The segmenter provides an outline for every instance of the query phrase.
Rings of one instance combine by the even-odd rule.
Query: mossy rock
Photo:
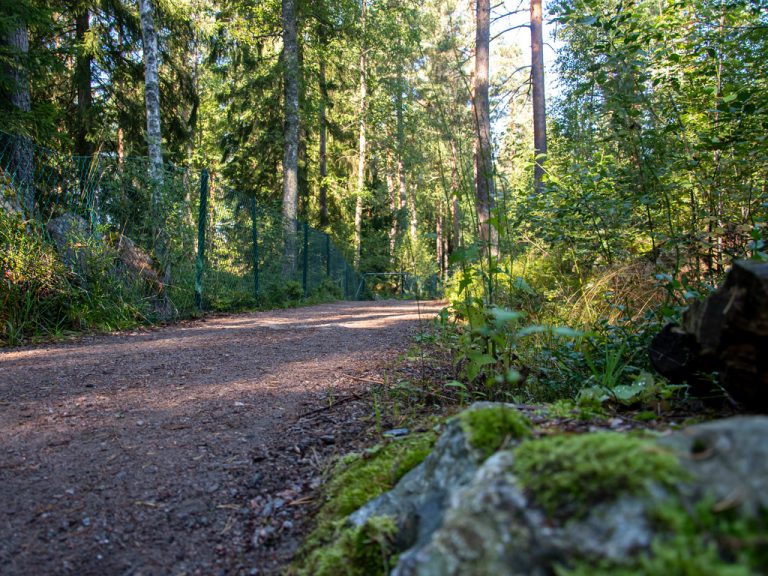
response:
[[[653,518],[657,534],[648,550],[635,556],[616,561],[579,560],[568,567],[561,566],[556,569],[557,576],[654,576],[670,574],[685,576],[746,576],[768,573],[768,548],[765,544],[765,535],[768,531],[768,515],[764,514],[760,517],[743,518],[729,511],[718,511],[716,500],[708,498],[691,507],[673,498],[658,504],[656,509],[649,512]]]
[[[396,522],[391,518],[385,516],[370,518],[363,526],[349,526],[339,529],[333,541],[329,545],[316,547],[304,561],[299,573],[314,576],[374,576],[378,574],[388,574],[393,559],[393,545],[397,530]]]
[[[480,453],[484,459],[491,455],[511,440],[517,440],[531,436],[531,425],[527,418],[514,408],[503,404],[492,404],[480,404],[473,408],[462,412],[458,417],[462,429],[465,434],[470,445]]]
[[[315,575],[372,575],[385,573],[388,559],[393,553],[390,541],[397,532],[394,519],[383,515],[370,518],[361,526],[352,526],[347,523],[347,517],[365,503],[390,489],[409,471],[423,461],[430,452],[436,437],[435,433],[427,432],[402,439],[385,442],[365,451],[344,456],[335,466],[323,491],[324,502],[316,518],[316,527],[309,536],[293,567],[298,574]]]
[[[338,518],[345,517],[370,500],[392,488],[406,473],[423,461],[430,452],[437,436],[430,432],[380,444],[363,452],[348,455],[341,459],[333,472],[324,492],[326,503],[323,508],[323,513]]]
[[[581,435],[562,435],[524,441],[515,452],[514,472],[525,488],[530,491],[539,505],[550,515],[557,518],[584,517],[595,504],[626,494],[636,494],[646,491],[654,484],[671,487],[687,477],[674,452],[660,447],[649,440],[615,432],[601,432]]]

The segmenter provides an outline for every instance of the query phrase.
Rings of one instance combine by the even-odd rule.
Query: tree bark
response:
[[[461,246],[461,221],[460,200],[459,196],[460,192],[459,175],[458,156],[455,142],[452,138],[451,143],[451,211],[453,231],[452,236],[451,249],[454,250]]]
[[[162,150],[161,119],[159,85],[159,55],[157,35],[154,20],[154,8],[151,0],[139,0],[145,75],[145,99],[147,130],[148,152],[150,164],[150,175],[154,185],[153,204],[155,210],[159,210],[161,188],[164,178]]]
[[[494,192],[493,164],[491,131],[489,109],[489,59],[490,37],[490,0],[476,0],[476,45],[473,105],[476,132],[475,147],[476,202],[479,230],[479,237],[484,251],[492,250],[493,231],[489,221]]]
[[[323,25],[321,24],[319,33],[321,49],[319,68],[319,84],[320,96],[318,112],[319,118],[319,176],[320,180],[319,193],[319,221],[321,229],[325,229],[329,223],[328,215],[327,194],[328,190],[327,181],[327,128],[326,105],[328,96],[327,91],[326,70],[325,55],[324,51],[327,41]]]
[[[13,62],[7,66],[6,73],[10,81],[4,100],[6,100],[5,106],[9,113],[27,115],[31,112],[31,101],[29,81],[26,61],[29,50],[28,31],[24,22],[20,22],[18,26],[7,34],[4,40],[13,55]],[[9,153],[7,168],[12,176],[17,192],[15,209],[29,217],[34,214],[34,184],[33,179],[34,171],[33,148],[31,140],[25,136],[14,136]]]
[[[394,180],[392,169],[392,158],[388,150],[385,161],[385,174],[387,189],[389,197],[389,205],[391,216],[389,235],[389,246],[390,264],[394,270],[395,260],[395,254],[398,228],[399,202],[398,198],[399,192]]]
[[[417,227],[415,204],[415,199],[409,193],[406,178],[406,171],[404,159],[405,155],[405,135],[403,101],[403,87],[404,83],[401,71],[398,72],[397,87],[397,91],[395,99],[396,115],[397,143],[397,170],[401,207],[407,207],[408,228],[412,246],[414,246],[416,241]]]
[[[363,38],[360,55],[360,85],[359,134],[358,165],[354,230],[354,254],[353,263],[355,270],[359,269],[361,257],[363,199],[365,184],[366,158],[366,124],[367,102],[366,53],[366,45],[365,41],[366,25],[367,0],[361,0],[361,26]]]
[[[299,69],[296,0],[282,0],[284,86],[284,145],[283,168],[283,200],[282,205],[284,224],[284,262],[283,269],[286,276],[291,276],[296,271],[296,221],[298,206],[298,159],[299,137]]]
[[[545,159],[542,155],[546,155],[547,151],[546,116],[544,74],[543,45],[542,0],[531,0],[530,5],[532,72],[531,71],[534,138],[534,186],[536,194],[543,193],[543,166]]]
[[[442,212],[443,210],[442,203],[438,203],[438,211],[436,215],[436,258],[438,270],[438,274],[442,279],[444,271],[444,259],[443,216]]]
[[[81,7],[75,16],[75,35],[77,47],[77,52],[74,79],[77,93],[77,109],[75,143],[75,153],[79,156],[89,156],[93,153],[90,138],[92,103],[92,57],[85,46],[86,36],[90,29],[90,13],[86,7]]]
[[[407,198],[409,218],[409,230],[412,246],[415,247],[417,238],[417,234],[418,220],[416,206],[416,185],[412,180],[407,190]]]
[[[149,173],[152,185],[151,210],[155,255],[161,265],[163,286],[170,285],[171,275],[169,242],[165,229],[165,216],[163,205],[164,166],[162,152],[161,118],[159,84],[159,58],[158,41],[154,18],[154,7],[151,0],[139,0],[140,19],[145,77],[145,100],[149,165]],[[172,316],[172,306],[164,289],[158,303],[158,315],[166,318]]]

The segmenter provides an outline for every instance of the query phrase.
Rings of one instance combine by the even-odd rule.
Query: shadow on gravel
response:
[[[306,507],[305,500],[324,458],[358,436],[369,407],[363,402],[347,411],[330,412],[334,400],[354,394],[361,381],[348,377],[380,371],[386,361],[409,346],[409,338],[440,306],[400,302],[347,303],[217,318],[144,332],[91,337],[79,343],[0,351],[0,537],[0,571],[3,575],[50,574],[94,575],[243,574],[269,572],[290,556]],[[264,507],[281,500],[279,523],[264,535]],[[328,405],[329,413],[310,424],[297,421],[297,416]],[[339,440],[328,441],[330,429]]]

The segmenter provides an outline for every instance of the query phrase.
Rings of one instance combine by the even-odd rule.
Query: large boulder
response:
[[[739,417],[694,426],[665,436],[641,437],[614,432],[523,439],[508,433],[502,449],[480,463],[485,454],[460,417],[448,426],[432,455],[405,477],[394,489],[351,515],[348,522],[359,526],[366,519],[392,517],[407,536],[395,538],[400,552],[393,576],[448,576],[586,574],[753,574],[768,571],[768,556],[764,553],[768,500],[768,417]],[[417,518],[418,530],[409,529],[408,519]],[[487,411],[493,404],[471,409]]]
[[[144,282],[157,291],[161,290],[162,284],[158,272],[155,270],[153,261],[149,254],[139,247],[128,237],[123,234],[119,234],[116,238],[115,247],[117,251],[121,269],[128,277],[136,281]]]
[[[451,493],[472,480],[478,468],[487,455],[486,450],[497,448],[507,437],[516,438],[525,433],[528,425],[511,405],[478,402],[457,418],[450,420],[433,450],[423,463],[404,476],[394,489],[369,502],[350,517],[350,523],[361,527],[371,518],[384,516],[395,517],[398,527],[398,544],[402,549],[423,546],[442,521],[442,516]],[[471,424],[479,420],[489,423],[492,428],[484,439],[474,442],[471,433]]]
[[[91,236],[90,227],[87,221],[79,216],[71,213],[67,213],[61,216],[49,220],[46,226],[46,230],[62,260],[66,265],[80,276],[85,277],[88,273],[88,260],[90,255],[89,240]]]
[[[654,339],[650,348],[651,359],[657,371],[674,381],[687,381],[695,391],[705,396],[712,394],[711,380],[697,376],[702,372],[718,372],[720,385],[736,400],[753,412],[768,412],[768,315],[768,263],[753,261],[737,261],[718,290],[706,299],[693,302],[684,315],[680,325],[668,324]]]

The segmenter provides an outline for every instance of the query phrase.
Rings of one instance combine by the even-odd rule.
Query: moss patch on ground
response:
[[[392,519],[384,518],[373,519],[361,527],[346,526],[346,517],[367,502],[389,490],[409,471],[423,461],[430,452],[436,439],[435,432],[427,432],[402,439],[383,443],[363,452],[349,455],[341,459],[335,467],[323,492],[324,503],[318,512],[315,529],[309,536],[294,568],[298,574],[323,576],[348,575],[372,575],[387,573],[388,558],[392,551],[387,543],[395,536],[396,528]]]
[[[480,452],[483,458],[487,458],[499,449],[510,439],[514,440],[529,437],[531,433],[531,425],[527,418],[513,408],[502,405],[492,405],[468,410],[458,415],[459,423],[471,446]]]
[[[582,517],[588,513],[591,507],[601,502],[614,499],[619,494],[644,492],[653,482],[670,488],[686,476],[675,455],[644,439],[615,432],[601,432],[574,436],[563,435],[525,441],[516,449],[514,472],[533,495],[536,501],[549,515],[557,518]]]

